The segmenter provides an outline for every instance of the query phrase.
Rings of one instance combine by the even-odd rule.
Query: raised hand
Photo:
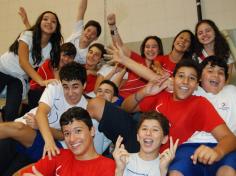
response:
[[[26,27],[27,29],[31,27],[27,16],[26,10],[22,7],[20,7],[18,13],[21,17],[23,23]]]
[[[123,140],[124,139],[120,136],[118,136],[115,146],[115,148],[113,154],[114,159],[116,163],[116,169],[122,172],[125,168],[128,161],[129,155],[129,154],[126,149],[125,150],[124,144],[121,144]]]
[[[168,84],[168,77],[164,77],[160,79],[156,79],[148,82],[148,85],[147,83],[143,90],[144,91],[146,96],[156,95],[157,94],[166,88],[167,88]]]
[[[107,59],[111,60],[109,62],[117,63],[116,62],[123,64],[125,63],[126,57],[121,47],[120,46],[116,46],[112,45],[106,48],[106,49],[108,53],[108,54],[105,55],[106,59]]]
[[[171,136],[170,138],[170,147],[164,151],[160,154],[160,165],[161,175],[166,175],[166,174],[168,170],[169,165],[173,159],[174,159],[178,144],[179,140],[179,139],[176,140],[174,144],[173,145],[173,140]]]
[[[114,13],[112,13],[108,15],[107,18],[108,25],[115,25],[116,23],[116,18]]]

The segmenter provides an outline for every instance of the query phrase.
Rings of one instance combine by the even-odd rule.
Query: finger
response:
[[[173,147],[173,140],[171,135],[170,137],[170,148],[172,151]]]
[[[174,147],[174,151],[173,149],[174,153],[175,153],[177,149],[179,141],[179,140],[178,138],[175,142]]]
[[[44,148],[43,152],[42,159],[44,159],[47,153],[46,149]]]
[[[123,137],[122,137],[119,135],[116,142],[115,147],[116,148],[120,148],[121,142],[123,141]]]

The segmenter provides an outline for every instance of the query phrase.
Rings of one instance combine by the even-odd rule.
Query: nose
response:
[[[70,97],[73,93],[72,89],[69,89],[68,92],[68,93]]]
[[[189,80],[189,79],[190,78],[186,77],[183,79],[183,83],[187,84]]]
[[[151,130],[149,128],[146,132],[146,135],[150,136],[151,134]]]
[[[71,133],[70,136],[69,140],[71,141],[69,142],[73,142],[75,139],[75,137],[73,133]]]

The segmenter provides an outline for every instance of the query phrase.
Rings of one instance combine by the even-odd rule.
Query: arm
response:
[[[21,19],[26,28],[27,29],[31,28],[31,26],[28,19],[26,9],[25,11],[24,7],[20,7],[19,10],[18,14],[21,16]]]
[[[149,82],[146,86],[138,91],[134,94],[132,94],[126,98],[122,104],[121,108],[125,110],[128,112],[135,112],[140,111],[139,105],[138,107],[140,101],[144,98],[148,96],[156,95],[157,94],[163,90],[168,86],[168,80],[166,77],[165,79],[153,80]]]
[[[112,13],[107,16],[107,20],[110,30],[111,37],[113,42],[113,45],[117,45],[116,44],[122,47],[123,52],[124,50],[125,55],[129,57],[131,54],[131,50],[123,44],[123,42],[119,34],[118,29],[116,25],[116,17],[114,13]]]
[[[99,87],[100,83],[104,80],[111,80],[111,78],[115,75],[116,75],[115,78],[114,77],[112,81],[117,85],[115,86],[119,87],[121,83],[121,82],[123,79],[124,74],[126,73],[126,69],[124,68],[120,68],[117,63],[110,71],[106,76],[104,76],[100,74],[98,74],[95,85],[95,90]]]
[[[19,63],[22,69],[36,82],[41,86],[46,86],[51,82],[56,82],[56,80],[55,79],[43,80],[40,75],[36,72],[29,62],[29,50],[28,46],[25,42],[21,41],[19,41],[18,55],[19,57]]]
[[[129,154],[126,149],[125,150],[124,144],[121,144],[123,140],[124,139],[120,136],[118,136],[115,146],[115,149],[112,155],[113,155],[116,165],[115,174],[115,176],[123,176],[124,171],[127,163],[128,161]]]
[[[236,138],[234,135],[225,124],[221,124],[214,128],[211,133],[217,139],[218,143],[216,147],[212,148],[202,145],[198,148],[196,150],[192,156],[193,163],[195,163],[198,161],[205,164],[212,164],[217,161],[218,161],[224,157],[227,154],[231,152],[236,150]]]
[[[55,135],[59,135],[54,131],[51,131],[50,127],[49,126],[48,119],[48,115],[51,109],[48,105],[42,102],[40,102],[38,108],[36,115],[36,120],[38,124],[39,129],[42,135],[45,142],[44,152],[43,153],[43,158],[47,153],[50,159],[52,155],[55,156],[55,155],[60,153],[60,152],[56,145],[54,141],[53,134]]]
[[[159,79],[161,76],[155,73],[150,69],[143,65],[138,63],[126,56],[125,55],[121,48],[122,47],[118,47],[112,46],[106,49],[109,51],[107,52],[111,54],[110,55],[105,55],[112,60],[111,61],[120,63],[126,67],[127,68],[134,72],[134,73],[148,81],[155,79]],[[170,76],[168,75],[162,75],[165,77]]]
[[[78,9],[77,19],[75,20],[79,21],[84,19],[84,17],[87,7],[87,0],[79,0],[79,4]]]
[[[170,148],[167,149],[160,154],[160,170],[161,176],[166,176],[168,171],[168,168],[170,164],[173,160],[175,157],[175,155],[177,148],[179,140],[179,139],[176,140],[174,144],[173,145],[173,140],[171,136],[170,139]],[[168,138],[166,135],[166,140],[168,140]]]

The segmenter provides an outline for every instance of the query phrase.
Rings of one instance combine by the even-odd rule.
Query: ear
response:
[[[91,127],[90,132],[91,136],[94,137],[96,132],[95,128],[93,127]]]
[[[87,83],[86,81],[83,86],[83,90],[85,90]]]
[[[138,134],[137,135],[137,140],[140,144],[140,140]]]
[[[167,134],[165,137],[164,135],[164,138],[162,140],[162,144],[166,144],[168,142],[168,138],[169,138]]]

